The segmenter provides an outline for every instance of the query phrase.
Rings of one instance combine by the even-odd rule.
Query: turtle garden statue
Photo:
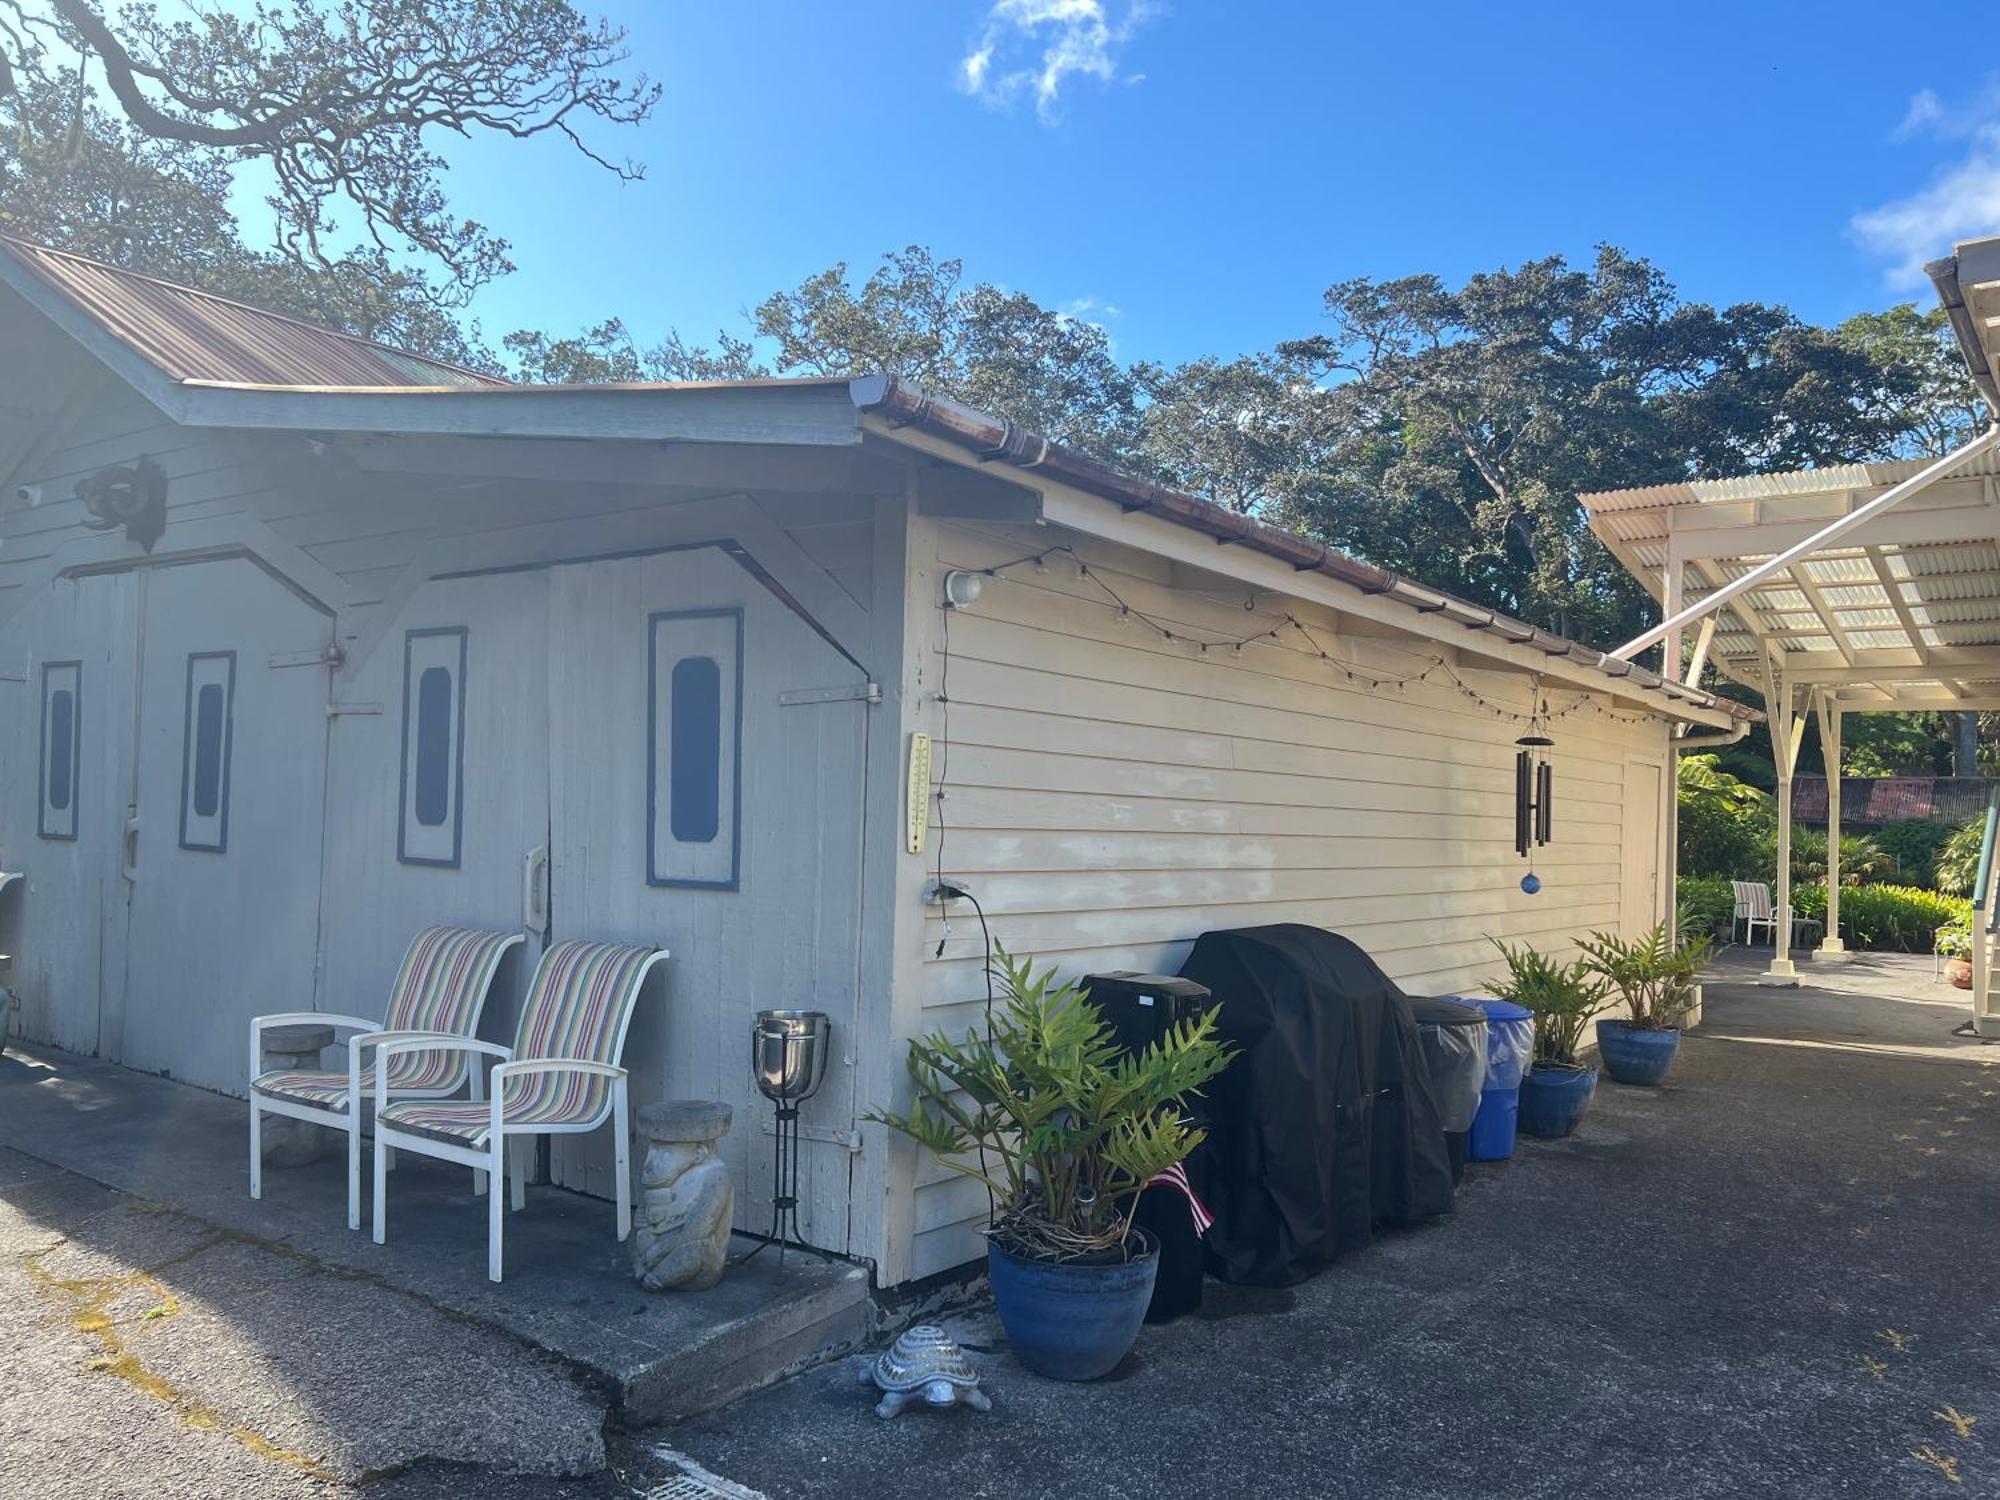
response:
[[[958,1346],[938,1326],[921,1325],[908,1329],[874,1361],[860,1370],[861,1383],[874,1385],[884,1393],[874,1412],[886,1421],[919,1404],[941,1409],[961,1404],[979,1411],[991,1410],[991,1399],[978,1388],[979,1376]]]

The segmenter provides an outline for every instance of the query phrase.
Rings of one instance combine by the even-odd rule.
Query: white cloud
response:
[[[1951,109],[1929,88],[1914,94],[1892,139],[1907,141],[1920,138],[1962,144],[1962,154],[1941,166],[1927,186],[1853,216],[1849,228],[1863,248],[1887,262],[1889,284],[1899,289],[1924,290],[1923,264],[1948,253],[1954,241],[2000,233],[2000,80],[1994,80],[1969,105]]]
[[[1038,117],[1047,125],[1060,120],[1063,89],[1075,78],[1086,77],[1108,84],[1119,80],[1118,53],[1155,10],[1149,0],[993,0],[957,71],[960,90],[995,108],[1009,107],[1023,97],[1033,97]],[[1123,81],[1138,82],[1144,75],[1135,75]]]
[[[1934,90],[1923,88],[1910,98],[1904,118],[1892,134],[1892,139],[1903,140],[1916,136],[1943,123],[1947,115],[1942,102]]]

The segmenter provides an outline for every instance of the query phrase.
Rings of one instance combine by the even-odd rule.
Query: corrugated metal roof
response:
[[[101,323],[108,331],[175,380],[264,385],[410,388],[505,386],[506,382],[441,361],[422,357],[362,338],[82,257],[0,234],[0,253],[5,253]]]

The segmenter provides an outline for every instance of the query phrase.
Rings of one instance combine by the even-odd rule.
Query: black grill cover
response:
[[[1407,1224],[1449,1212],[1453,1182],[1439,1115],[1408,1000],[1361,948],[1342,936],[1298,923],[1205,933],[1196,943],[1181,972],[1213,990],[1221,1037],[1240,1055],[1207,1089],[1210,1136],[1192,1167],[1217,1222],[1206,1239],[1210,1273],[1230,1283],[1275,1286],[1298,1282],[1370,1241],[1377,1224]]]

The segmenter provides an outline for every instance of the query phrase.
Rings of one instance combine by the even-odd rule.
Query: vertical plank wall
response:
[[[997,941],[1076,975],[1117,968],[1175,971],[1193,938],[1207,929],[1293,920],[1337,929],[1358,942],[1413,993],[1473,991],[1496,967],[1488,933],[1561,951],[1581,932],[1620,925],[1626,761],[1667,762],[1666,722],[1630,710],[1578,711],[1555,723],[1555,839],[1534,861],[1546,887],[1532,898],[1517,888],[1527,865],[1513,852],[1513,741],[1524,727],[1494,718],[1443,680],[1373,690],[1346,682],[1317,650],[1388,677],[1417,671],[1449,650],[1418,639],[1340,635],[1328,616],[1265,595],[1245,610],[1246,589],[1174,587],[1164,560],[1049,530],[925,522],[911,588],[933,591],[946,568],[985,569],[1070,540],[1091,577],[1066,553],[988,579],[980,602],[949,619],[949,662],[943,610],[922,611],[923,728],[938,738],[932,766],[944,796],[925,862],[969,883],[985,906]],[[920,930],[922,1026],[966,1030],[980,1015],[982,936],[970,911],[954,913],[948,937],[935,907]],[[926,1163],[919,1171],[909,1268],[919,1277],[979,1256],[984,1192]],[[1487,698],[1527,706],[1526,676],[1458,669]],[[1279,639],[1208,651],[1165,639],[1143,614],[1178,632],[1221,642],[1278,627]],[[1287,608],[1304,620],[1319,646],[1283,623]],[[1556,709],[1582,695],[1549,689]],[[1105,584],[1133,611],[1121,617]]]

